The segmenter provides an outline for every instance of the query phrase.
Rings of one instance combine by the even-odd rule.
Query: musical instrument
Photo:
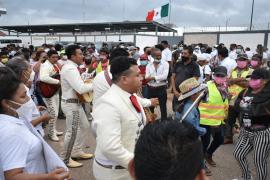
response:
[[[85,94],[80,94],[76,92],[78,98],[81,103],[88,103],[92,102],[93,98],[93,92],[91,91],[92,92],[83,93]],[[93,80],[91,79],[84,81],[84,83],[90,83],[88,84],[92,83]]]
[[[60,86],[60,84],[50,84],[40,81],[38,81],[36,85],[39,89],[41,93],[41,95],[45,98],[50,98],[59,90]],[[57,73],[56,74],[52,76],[52,78],[60,80],[60,75],[61,74]]]
[[[93,92],[91,92],[93,91],[82,94],[76,93],[78,98],[81,103],[91,103],[93,100]],[[88,84],[92,83],[94,74],[96,73],[95,71],[91,71],[89,67],[87,74],[88,72],[89,76],[89,77],[88,77],[83,78],[85,84],[86,83],[90,83]],[[90,77],[91,77],[91,79],[89,78]]]
[[[143,107],[143,109],[145,113],[147,121],[147,123],[151,123],[155,121],[157,117],[157,115],[153,113],[152,113],[149,107]],[[138,95],[143,98],[142,91],[142,90],[141,88],[138,92]]]

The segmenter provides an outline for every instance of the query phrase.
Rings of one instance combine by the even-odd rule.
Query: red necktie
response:
[[[141,112],[141,108],[137,100],[136,96],[132,95],[131,94],[130,99],[134,107],[139,114]]]
[[[84,73],[83,72],[83,70],[78,66],[77,68],[80,74]]]

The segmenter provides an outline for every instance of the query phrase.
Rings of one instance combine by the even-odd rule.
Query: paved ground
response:
[[[217,163],[217,167],[213,168],[210,167],[211,171],[212,169],[213,176],[210,177],[210,180],[231,180],[241,175],[240,170],[235,160],[232,155],[232,150],[233,152],[234,145],[224,145],[219,148],[215,154],[214,159]],[[89,160],[85,161],[79,161],[82,162],[84,166],[80,168],[76,169],[71,169],[72,175],[75,180],[92,180],[96,179],[93,176],[92,170],[92,166],[93,160]],[[89,128],[89,132],[86,138],[86,144],[85,151],[88,152],[92,153],[94,152],[96,143],[90,129]],[[63,137],[61,137],[61,141],[58,143],[52,142],[47,140],[47,141],[58,153],[58,155],[61,151],[63,143]],[[65,120],[58,120],[57,124],[58,126],[58,130],[64,131],[65,129]],[[255,173],[253,162],[251,157],[250,156],[249,160],[253,174],[255,174],[254,171]],[[170,110],[171,105],[172,104],[168,103],[168,107]],[[171,97],[169,97],[168,101],[170,101]],[[269,171],[270,173],[270,167],[269,169],[268,167]],[[270,179],[270,177],[267,178]]]

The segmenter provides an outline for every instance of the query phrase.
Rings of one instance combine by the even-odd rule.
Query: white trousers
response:
[[[59,108],[59,92],[58,92],[55,94],[50,98],[43,98],[43,100],[45,103],[47,107],[47,110],[49,114],[52,118],[53,119],[50,119],[48,124],[49,126],[48,125],[48,130],[49,136],[57,135],[56,134],[56,122],[58,118]]]
[[[64,140],[64,150],[62,154],[63,161],[67,163],[71,156],[78,156],[83,153],[84,140],[86,135],[86,130],[88,129],[89,131],[89,123],[87,119],[86,115],[81,104],[71,103],[61,102],[62,110],[66,117],[66,132]]]
[[[105,168],[96,163],[96,162],[94,159],[93,166],[93,173],[96,180],[132,180],[132,179],[127,169],[113,169]]]

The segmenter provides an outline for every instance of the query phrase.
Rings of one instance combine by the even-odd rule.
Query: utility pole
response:
[[[227,30],[229,20],[229,18],[227,18],[226,21],[226,32]]]
[[[250,32],[252,30],[253,22],[253,16],[254,4],[254,0],[252,0],[252,8],[251,13],[250,26]]]
[[[169,0],[169,26],[171,23],[171,10],[172,2],[173,1]]]

